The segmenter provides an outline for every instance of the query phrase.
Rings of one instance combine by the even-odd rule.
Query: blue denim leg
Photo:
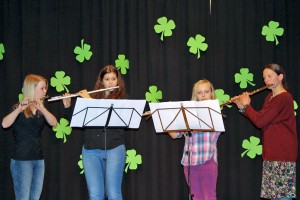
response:
[[[12,159],[11,160],[11,165],[10,165],[14,186],[15,196],[16,200],[39,200],[42,191],[44,176],[45,168],[44,164],[44,160],[21,161],[20,161]]]
[[[83,163],[87,185],[89,193],[89,200],[103,200],[104,196],[104,176],[103,174],[105,165],[104,161],[105,155],[107,155],[106,172],[106,194],[109,200],[121,200],[122,198],[121,187],[122,183],[123,172],[125,165],[126,152],[124,144],[117,147],[106,151],[97,149],[89,150],[83,148],[82,152],[83,158]]]
[[[125,164],[126,154],[125,146],[123,145],[122,145],[108,152],[107,160],[106,181],[107,187],[106,187],[108,199],[113,200],[122,200],[122,181]]]
[[[275,199],[270,199],[273,200],[292,200],[292,198],[273,198]]]

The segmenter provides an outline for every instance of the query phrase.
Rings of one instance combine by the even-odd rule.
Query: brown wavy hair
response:
[[[97,78],[95,85],[94,90],[104,89],[103,80],[104,76],[109,73],[115,73],[117,77],[117,86],[119,86],[119,88],[114,90],[107,96],[105,96],[105,92],[101,92],[93,93],[91,95],[92,98],[99,99],[105,98],[110,99],[118,99],[125,95],[125,86],[124,81],[121,74],[117,68],[115,66],[111,65],[106,65],[108,66],[103,67],[100,72]]]

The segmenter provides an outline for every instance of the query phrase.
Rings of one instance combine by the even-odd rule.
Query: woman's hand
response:
[[[64,106],[64,108],[69,108],[71,105],[71,97],[69,98],[64,98],[62,99]],[[65,97],[70,96],[70,93],[66,93],[61,96]]]
[[[41,99],[42,98],[35,97],[31,103],[30,104],[32,105],[37,109],[41,111],[41,110],[45,108],[43,103]]]
[[[79,91],[77,94],[82,97],[85,98],[91,98],[91,97],[87,91],[86,89]]]
[[[240,95],[233,98],[237,98],[238,99],[234,101],[234,102],[237,106],[239,109],[243,109],[245,105],[250,105],[251,101],[251,99],[248,93],[246,92],[245,92]]]
[[[17,108],[18,111],[20,112],[24,111],[27,107],[31,105],[32,103],[31,99],[27,97],[25,97],[22,99],[23,100],[19,102],[19,106]]]

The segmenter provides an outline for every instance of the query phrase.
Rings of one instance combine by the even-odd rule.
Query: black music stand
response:
[[[139,128],[140,123],[146,100],[126,100],[104,99],[94,99],[78,98],[73,112],[72,119],[70,125],[72,127],[102,127],[103,129],[105,139],[105,153],[103,174],[104,176],[104,199],[108,199],[106,192],[106,163],[107,159],[106,150],[106,144],[107,128],[111,127],[116,128]]]
[[[192,137],[192,131],[211,132],[217,131],[220,132],[225,131],[219,104],[218,100],[210,100],[206,101],[198,101],[170,102],[151,104],[149,104],[153,121],[157,132],[188,132],[188,137]],[[188,138],[188,150],[186,153],[188,156],[188,180],[189,196],[189,200],[193,200],[193,194],[191,194],[190,171],[190,141]]]

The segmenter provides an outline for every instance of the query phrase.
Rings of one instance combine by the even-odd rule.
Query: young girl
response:
[[[125,164],[126,154],[124,134],[124,129],[120,128],[107,128],[105,133],[102,128],[93,127],[95,128],[88,128],[84,129],[84,144],[82,150],[84,170],[89,194],[89,199],[92,200],[108,198],[110,200],[122,200],[122,184],[123,172]],[[95,90],[119,86],[119,88],[115,90],[114,89],[92,94],[92,96],[85,90],[80,91],[78,95],[84,98],[109,99],[120,99],[124,98],[125,90],[124,82],[120,73],[117,68],[112,65],[108,65],[101,69],[95,84]],[[63,100],[65,108],[69,108],[71,101],[70,97]]]
[[[50,126],[55,126],[57,122],[56,118],[45,108],[42,100],[45,98],[48,87],[48,82],[44,77],[33,74],[28,74],[25,79],[23,85],[24,99],[16,105],[14,110],[3,119],[2,124],[3,128],[7,128],[13,125],[12,129],[14,138],[14,148],[10,166],[12,175],[16,200],[22,199],[23,200],[36,200],[40,199],[43,184],[45,167],[44,164],[44,160],[41,143],[41,134],[46,121]]]
[[[216,200],[216,186],[218,173],[217,156],[217,142],[220,132],[192,132],[191,136],[185,135],[185,142],[182,160],[181,163],[184,167],[184,172],[188,185],[190,181],[190,190],[194,200]],[[192,101],[197,101],[210,100],[215,99],[214,87],[209,81],[204,79],[205,80],[200,80],[194,84],[192,95]],[[185,134],[182,132],[169,132],[169,135],[174,139],[180,138]],[[189,162],[188,153],[186,152],[190,152],[190,177],[189,174],[189,168],[188,170]],[[188,145],[190,149],[188,151]]]

